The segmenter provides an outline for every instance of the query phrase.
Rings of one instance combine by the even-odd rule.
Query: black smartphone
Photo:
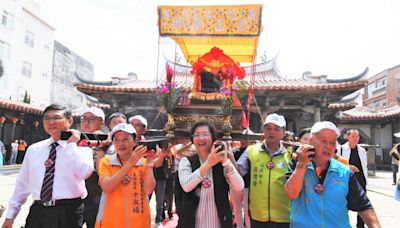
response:
[[[95,141],[99,140],[102,141],[107,140],[108,136],[107,134],[97,134],[87,133],[81,132],[80,139],[97,140]],[[60,139],[63,140],[67,140],[71,137],[72,133],[67,131],[62,131],[61,134]]]
[[[224,150],[224,144],[221,142],[219,142],[215,144],[214,147],[215,148],[219,147],[220,145],[221,147],[222,148],[218,149],[217,153],[218,152],[220,152]]]
[[[60,140],[67,140],[71,137],[72,133],[71,132],[63,131],[61,133]]]
[[[157,145],[162,149],[167,148],[168,146],[168,140],[164,138],[159,139],[155,138],[157,139],[148,139],[143,141],[139,141],[138,145],[142,145],[147,147],[147,150],[152,150],[156,151],[156,147]]]
[[[314,154],[311,154],[308,156],[310,159],[315,157],[315,149],[314,147],[309,149],[308,150],[308,151],[313,152],[314,152]]]

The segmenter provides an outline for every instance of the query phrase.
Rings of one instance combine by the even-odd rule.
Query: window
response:
[[[382,82],[382,86],[385,86],[386,84],[386,79],[383,79]]]
[[[4,41],[0,40],[0,60],[5,60],[10,58],[10,44]]]
[[[380,104],[379,102],[374,102],[374,108],[379,108]]]
[[[384,107],[388,106],[387,105],[387,102],[385,102],[381,105]]]
[[[8,12],[4,10],[3,11],[3,12],[1,20],[1,24],[7,28],[11,30],[12,28],[13,30],[14,16]]]
[[[21,69],[21,74],[28,77],[31,77],[32,64],[28,62],[24,61],[23,60],[22,71]]]
[[[25,44],[26,44],[31,47],[35,46],[34,45],[34,34],[32,32],[28,31],[26,31],[25,36]]]

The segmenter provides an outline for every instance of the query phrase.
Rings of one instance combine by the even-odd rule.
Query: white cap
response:
[[[335,124],[329,121],[323,121],[321,122],[316,122],[311,128],[310,132],[311,134],[315,134],[324,129],[329,129],[335,132],[338,138],[341,134],[341,131],[337,128]]]
[[[133,116],[128,119],[129,123],[130,123],[134,120],[139,120],[145,127],[147,129],[148,122],[147,121],[142,115],[137,115]]]
[[[285,128],[286,126],[286,122],[284,116],[276,114],[277,113],[272,113],[274,114],[269,114],[266,119],[264,123],[264,126],[269,123],[272,123],[282,128]]]
[[[121,123],[117,125],[116,125],[109,134],[111,137],[112,139],[114,135],[117,132],[122,131],[126,132],[130,134],[135,134],[136,136],[136,132],[134,127],[130,124],[125,123]]]
[[[242,134],[245,135],[249,135],[254,134],[254,132],[248,128],[247,128],[243,130]]]
[[[88,107],[84,109],[80,112],[80,114],[78,115],[82,116],[87,113],[91,113],[96,116],[102,118],[100,119],[105,120],[105,115],[102,109],[95,107]]]
[[[400,139],[400,132],[396,133],[394,133],[395,138],[396,137],[399,137]]]

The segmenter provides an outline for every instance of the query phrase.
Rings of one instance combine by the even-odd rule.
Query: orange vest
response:
[[[150,211],[148,199],[143,190],[143,183],[146,167],[146,159],[142,159],[129,173],[128,177],[125,178],[124,183],[119,184],[111,193],[103,193],[96,222],[96,228],[105,227],[131,227],[150,228]],[[116,154],[104,157],[101,159],[98,172],[99,176],[99,183],[101,183],[102,179],[107,176],[111,176],[118,172],[122,167],[122,166]]]

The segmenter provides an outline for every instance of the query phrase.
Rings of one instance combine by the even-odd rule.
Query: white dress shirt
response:
[[[57,151],[52,198],[54,200],[79,198],[77,197],[86,198],[87,192],[84,180],[90,176],[94,169],[92,154],[91,148],[85,147],[77,147],[76,143],[68,143],[65,141],[58,141]],[[54,141],[52,138],[50,138],[31,145],[27,151],[18,176],[16,182],[16,186],[13,194],[9,202],[9,207],[6,218],[11,219],[15,219],[22,206],[26,201],[28,197],[31,193],[34,200],[40,200],[40,195],[45,173],[45,162],[49,156],[51,145]]]

